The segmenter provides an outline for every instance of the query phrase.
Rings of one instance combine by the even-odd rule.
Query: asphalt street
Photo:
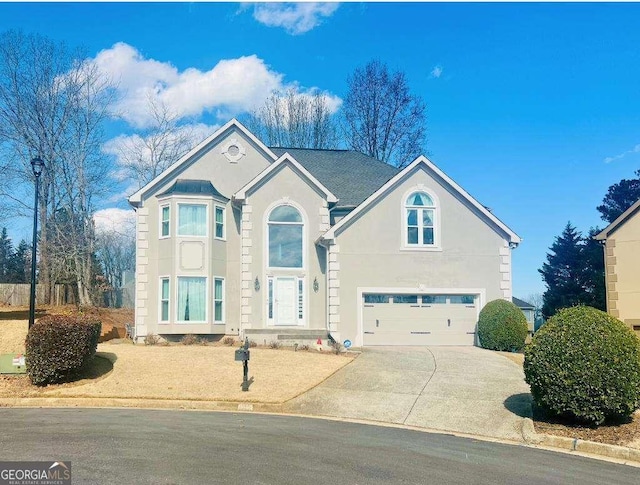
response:
[[[637,484],[640,472],[638,468],[517,445],[509,445],[410,430],[298,417],[231,413],[119,409],[0,409],[0,461],[32,460],[71,461],[73,484],[402,484],[572,484]]]

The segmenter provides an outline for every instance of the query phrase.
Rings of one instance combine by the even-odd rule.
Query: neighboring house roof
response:
[[[609,225],[603,230],[595,236],[595,240],[605,240],[622,225],[628,220],[636,215],[637,212],[640,211],[640,199],[630,207]]]
[[[198,156],[203,149],[213,144],[220,138],[226,134],[230,129],[235,127],[251,140],[271,161],[276,160],[277,156],[236,119],[232,119],[174,163],[139,190],[129,197],[129,202],[133,207],[138,207],[142,200],[142,196],[152,188],[176,171],[185,164],[190,162],[194,157]]]
[[[285,164],[290,164],[320,191],[324,194],[328,203],[336,203],[339,199],[292,156],[287,152],[286,152],[248,183],[234,194],[233,198],[236,200],[242,200],[246,198],[246,193],[265,179],[272,173],[278,170],[279,167]]]
[[[172,195],[207,195],[227,201],[230,199],[229,198],[221,194],[213,185],[209,180],[204,180],[178,179],[169,189],[162,193],[157,195],[157,197]]]
[[[512,302],[518,307],[523,310],[535,310],[535,306],[522,300],[515,297],[512,297]]]
[[[288,153],[310,172],[318,181],[329,189],[339,199],[336,207],[356,207],[399,172],[399,169],[359,152],[350,150],[329,150],[271,147],[271,151],[279,156]]]
[[[379,198],[383,196],[393,187],[420,165],[425,165],[441,179],[452,190],[457,193],[464,199],[468,201],[470,205],[474,207],[507,235],[510,243],[519,244],[522,239],[484,206],[481,204],[450,178],[428,159],[424,156],[420,156],[410,164],[390,179],[363,202],[324,234],[321,239],[328,240],[332,239],[336,236],[336,232],[347,226]]]

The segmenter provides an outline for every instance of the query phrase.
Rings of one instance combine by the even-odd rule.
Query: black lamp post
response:
[[[40,157],[36,157],[31,160],[32,171],[35,178],[35,196],[34,209],[33,232],[32,252],[31,263],[31,277],[29,323],[29,329],[33,326],[35,318],[36,281],[36,265],[37,243],[38,202],[39,196],[39,179],[45,167],[44,163]]]

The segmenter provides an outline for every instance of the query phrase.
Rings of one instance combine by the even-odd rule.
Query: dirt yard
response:
[[[50,386],[43,388],[32,386],[26,376],[0,376],[0,397],[52,397],[222,401],[247,401],[269,403],[280,403],[290,399],[317,385],[355,358],[355,353],[337,355],[313,351],[294,351],[290,349],[274,349],[252,348],[248,376],[253,379],[249,392],[242,392],[240,386],[242,379],[242,364],[234,361],[234,348],[220,344],[187,346],[183,345],[157,346],[133,345],[130,341],[114,340],[98,345],[98,357],[88,375],[78,382]],[[23,353],[28,321],[19,318],[26,316],[13,309],[9,310],[2,308],[0,312],[0,353]],[[100,309],[99,316],[114,326],[124,325],[129,316],[125,312]]]

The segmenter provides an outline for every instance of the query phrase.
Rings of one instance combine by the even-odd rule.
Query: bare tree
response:
[[[117,157],[120,170],[121,178],[134,180],[139,188],[145,185],[187,153],[202,138],[202,130],[196,130],[192,124],[186,123],[181,123],[181,117],[162,102],[150,95],[147,104],[152,121],[149,127],[131,136],[117,138],[108,143],[109,151]]]
[[[344,120],[343,127],[347,144],[354,149],[395,166],[402,168],[422,153],[426,131],[426,106],[420,97],[410,94],[404,72],[390,72],[385,64],[375,59],[362,68],[357,68],[348,79],[348,92],[344,100],[343,111]]]
[[[291,88],[284,92],[273,92],[265,102],[263,106],[251,114],[247,123],[250,129],[270,146],[325,149],[336,148],[338,144],[337,130],[330,107],[328,95],[316,91],[310,94],[300,93]]]
[[[123,285],[123,276],[126,271],[133,271],[135,268],[135,223],[133,224],[125,224],[118,228],[103,228],[97,232],[96,247],[98,260],[102,267],[106,279],[109,286],[112,290],[108,295],[107,302],[109,306],[119,306],[121,298],[118,297],[118,293]]]
[[[42,177],[39,203],[40,225],[40,281],[47,287],[46,300],[51,301],[51,288],[57,283],[54,268],[72,261],[72,270],[80,304],[91,304],[90,287],[93,283],[91,258],[93,253],[92,200],[107,185],[106,160],[100,149],[102,141],[102,125],[108,116],[107,109],[113,94],[112,84],[101,77],[95,65],[83,59],[79,52],[71,52],[66,46],[37,35],[27,35],[10,30],[0,36],[0,145],[6,162],[2,169],[5,175],[4,184],[0,189],[5,197],[12,201],[14,210],[31,212],[32,174],[29,164],[33,156],[40,156],[47,165]]]

